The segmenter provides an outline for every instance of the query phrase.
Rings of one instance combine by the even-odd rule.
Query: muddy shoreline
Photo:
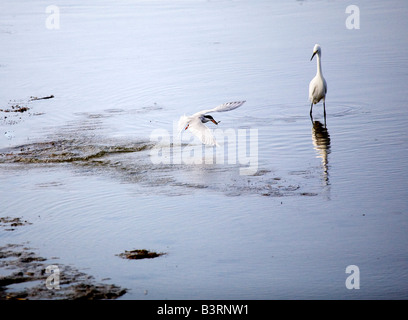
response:
[[[127,289],[118,286],[113,284],[99,283],[95,281],[94,277],[78,270],[74,267],[60,264],[55,262],[56,258],[50,259],[45,258],[38,255],[26,242],[25,244],[9,244],[0,247],[0,300],[44,300],[57,299],[80,300],[117,299],[126,293]],[[17,228],[31,223],[18,217],[13,218],[9,217],[0,217],[0,227],[5,231],[13,231]]]
[[[35,249],[30,247],[28,243],[20,244],[10,244],[0,247],[0,300],[111,300],[119,298],[128,292],[128,289],[113,284],[97,282],[92,275],[87,274],[72,266],[67,265],[63,265],[57,262],[58,258],[47,259],[38,255],[35,251]],[[134,249],[115,255],[121,258],[130,260],[151,259],[159,257],[168,253],[159,253],[143,249]],[[0,227],[6,232],[12,232],[17,228],[33,224],[28,221],[20,217],[10,217],[0,217]]]

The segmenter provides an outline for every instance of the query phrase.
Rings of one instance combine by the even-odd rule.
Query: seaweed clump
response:
[[[166,253],[160,253],[149,251],[145,249],[136,249],[131,251],[125,250],[125,252],[117,255],[120,257],[126,259],[149,259],[158,257],[163,255]]]

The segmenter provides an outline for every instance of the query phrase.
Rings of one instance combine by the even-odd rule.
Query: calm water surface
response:
[[[124,299],[408,299],[408,190],[407,186],[408,120],[406,84],[408,79],[407,5],[405,1],[356,1],[360,11],[360,30],[346,29],[346,3],[330,1],[159,1],[80,3],[68,1],[60,5],[60,30],[50,30],[45,27],[47,3],[38,0],[2,3],[0,26],[0,67],[0,109],[8,109],[17,104],[30,107],[27,113],[0,113],[0,212],[2,217],[23,217],[33,224],[0,233],[0,244],[28,243],[44,257],[58,257],[61,264],[73,265],[103,281],[111,282],[129,289]],[[186,132],[182,140],[173,133],[173,126],[180,116],[235,100],[247,100],[242,107],[229,113],[214,114],[221,130],[257,130],[257,170],[255,174],[240,175],[240,162],[215,164],[153,163],[151,154],[158,150],[152,135],[158,129],[168,132],[172,143],[171,151],[197,145]],[[314,107],[314,124],[309,117],[308,86],[316,71],[316,60],[310,61],[314,43],[321,43],[323,72],[328,84],[326,129],[321,104]],[[126,261],[116,255],[124,251],[143,248],[168,254],[157,259]],[[357,265],[360,271],[360,290],[348,290],[345,285],[347,265]],[[54,99],[29,101],[30,96],[42,97],[54,94]]]

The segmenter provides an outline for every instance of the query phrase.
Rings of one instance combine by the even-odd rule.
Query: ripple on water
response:
[[[228,196],[234,196],[255,194],[265,196],[279,197],[309,193],[309,190],[305,190],[297,183],[289,182],[281,177],[277,177],[271,170],[261,168],[252,176],[239,175],[239,164],[195,164],[191,165],[183,164],[156,164],[151,161],[149,152],[154,147],[154,143],[147,141],[130,141],[107,139],[93,136],[89,137],[85,136],[78,138],[63,138],[59,136],[55,140],[22,145],[0,150],[0,164],[19,164],[28,168],[32,165],[48,165],[66,164],[71,165],[78,170],[82,170],[87,173],[107,175],[122,182],[136,184],[147,187],[145,192],[151,192],[152,189],[170,195],[178,195],[189,194],[193,190],[200,190],[205,189],[215,192],[220,192]],[[38,185],[42,188],[55,187],[59,184],[51,182],[47,184]]]

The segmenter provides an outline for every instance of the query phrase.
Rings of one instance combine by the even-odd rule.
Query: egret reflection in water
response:
[[[322,162],[323,172],[325,184],[328,185],[329,183],[329,175],[328,168],[329,170],[328,161],[328,156],[330,153],[331,144],[330,146],[330,136],[327,127],[319,121],[313,121],[312,133],[312,137],[314,148],[318,153],[317,157],[321,158]]]

